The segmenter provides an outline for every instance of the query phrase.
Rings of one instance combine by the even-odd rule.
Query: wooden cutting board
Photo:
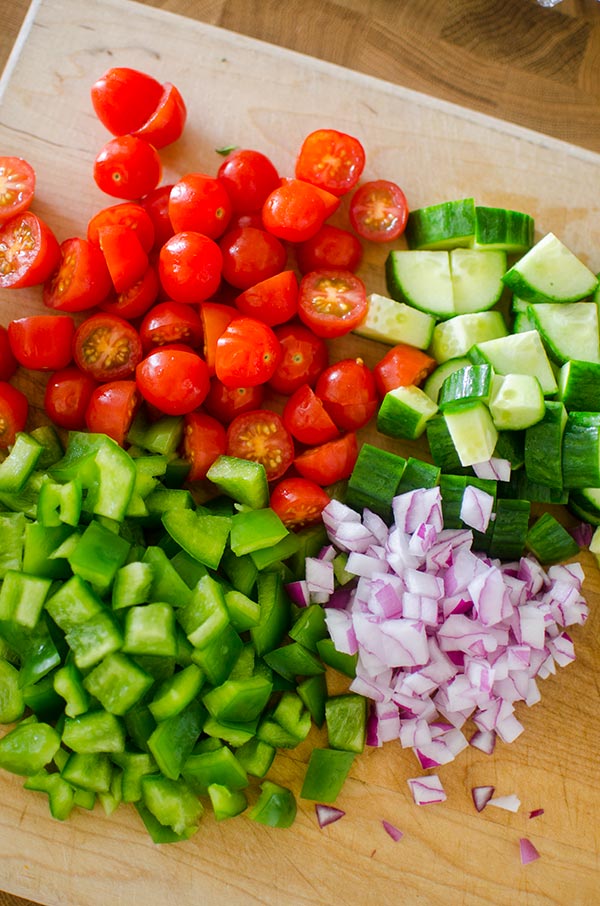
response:
[[[291,830],[269,830],[241,817],[219,825],[207,814],[197,835],[189,843],[157,848],[150,842],[133,809],[122,807],[116,815],[78,813],[63,824],[50,819],[44,797],[23,791],[21,778],[0,774],[0,888],[43,903],[79,906],[142,904],[267,904],[273,906],[343,903],[347,906],[378,906],[400,902],[412,906],[593,906],[600,901],[599,825],[600,793],[598,709],[600,664],[599,575],[591,555],[584,555],[585,591],[592,609],[587,625],[573,629],[577,661],[541,684],[542,702],[516,711],[526,730],[513,745],[498,745],[492,757],[472,749],[438,771],[449,796],[444,804],[415,807],[406,780],[421,773],[413,754],[392,743],[364,752],[337,802],[347,816],[325,830],[318,830],[312,803],[299,800],[298,819]],[[125,0],[43,0],[34,4],[0,85],[0,153],[26,156],[38,173],[35,210],[51,224],[60,239],[84,233],[89,216],[108,201],[93,184],[90,165],[107,136],[90,109],[89,86],[112,64],[137,67],[178,85],[189,107],[189,122],[183,139],[163,154],[165,183],[192,169],[215,172],[220,160],[214,149],[234,144],[258,148],[270,156],[282,174],[291,174],[296,152],[305,134],[320,126],[332,126],[359,136],[367,151],[366,178],[390,178],[402,184],[412,207],[473,194],[479,203],[513,207],[535,215],[538,236],[552,229],[596,271],[600,270],[600,218],[594,205],[600,186],[600,157],[572,146],[322,62]],[[315,730],[306,744],[277,756],[271,777],[299,791],[310,747],[326,739]],[[523,803],[516,814],[489,808],[479,815],[472,806],[471,787],[494,784],[498,795],[517,794]],[[38,289],[0,293],[0,321],[42,310]],[[370,291],[384,291],[382,266],[388,247],[368,251],[362,273]],[[360,352],[372,363],[380,352],[376,346],[349,340],[338,347],[338,354]],[[531,838],[542,857],[524,868],[519,861],[519,837]],[[44,381],[21,375],[17,380],[39,404]],[[382,818],[400,827],[405,835],[397,844],[383,831]],[[530,820],[529,811],[543,807],[543,816]],[[34,408],[32,425],[43,416]]]

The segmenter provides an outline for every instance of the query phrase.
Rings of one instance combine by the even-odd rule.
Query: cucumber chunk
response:
[[[456,371],[471,364],[470,360],[465,356],[459,356],[440,364],[428,377],[423,385],[423,389],[432,400],[436,403],[438,402],[440,390],[446,378]]]
[[[533,245],[534,237],[534,220],[529,214],[508,209],[483,206],[475,206],[475,235],[474,248],[498,249],[513,254],[523,254]]]
[[[469,357],[475,364],[485,362],[489,363],[497,374],[505,375],[513,373],[518,374],[529,374],[537,377],[545,396],[556,393],[557,384],[552,367],[549,361],[540,336],[536,330],[532,330],[478,343],[469,352]]]
[[[494,375],[492,379],[489,406],[490,412],[495,426],[500,430],[523,430],[535,424],[543,419],[545,412],[545,405],[544,396],[539,381],[533,375],[512,373],[507,375]]]
[[[506,253],[500,250],[488,251],[458,248],[450,251],[450,265],[455,314],[462,314],[487,310],[498,302],[504,289],[502,278],[506,270]]]
[[[405,232],[409,249],[443,249],[471,246],[475,235],[475,205],[473,197],[448,201],[413,210],[409,215]]]
[[[447,251],[392,250],[386,260],[386,280],[389,293],[397,301],[406,303],[437,318],[449,318],[455,313],[453,289],[449,255]]]
[[[436,320],[430,315],[402,302],[374,293],[368,296],[368,308],[366,316],[358,327],[354,329],[354,333],[365,338],[391,345],[406,343],[421,349],[427,349],[431,341]]]
[[[486,364],[480,365],[467,364],[466,366],[453,372],[444,380],[439,394],[438,405],[442,412],[451,411],[476,401],[480,401],[488,404],[492,387],[493,372],[492,367]]]
[[[430,353],[440,364],[452,359],[461,356],[465,356],[473,346],[485,341],[507,336],[508,330],[502,313],[496,310],[457,315],[449,320],[441,322],[435,326],[430,349]]]
[[[572,359],[576,359],[596,363],[600,362],[600,341],[598,309],[594,302],[576,302],[572,303],[546,303],[530,304],[528,310],[529,319],[538,331],[550,358],[559,366]]]
[[[558,392],[557,396],[568,410],[593,411],[597,408],[600,400],[600,364],[593,362],[581,361],[577,358],[573,358],[561,367],[558,378]]]
[[[544,302],[572,302],[580,300],[594,293],[598,285],[598,278],[585,264],[552,233],[548,233],[506,272],[503,279],[506,285],[518,296],[533,303]]]
[[[446,413],[444,417],[448,430],[462,466],[470,466],[477,463],[486,462],[492,457],[498,438],[498,431],[493,422],[489,409],[484,403],[477,402],[456,411]]]
[[[425,430],[427,423],[438,411],[438,407],[421,388],[411,385],[402,386],[387,392],[381,404],[377,417],[377,429],[384,435],[408,439],[415,439],[421,436]]]
[[[567,410],[561,401],[545,401],[543,418],[525,431],[524,442],[524,461],[526,474],[531,481],[557,488],[562,488],[562,450],[563,436],[567,418]]]

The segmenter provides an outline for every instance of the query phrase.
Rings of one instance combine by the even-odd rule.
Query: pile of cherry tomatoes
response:
[[[184,417],[182,454],[190,463],[189,481],[202,480],[214,459],[222,453],[263,461],[273,488],[272,505],[292,528],[316,518],[329,499],[324,487],[350,475],[358,452],[356,433],[374,415],[381,395],[397,380],[391,356],[371,370],[358,358],[330,363],[327,340],[351,332],[364,318],[368,305],[365,285],[355,273],[362,259],[362,240],[388,242],[402,234],[409,211],[404,193],[396,184],[382,179],[359,184],[366,156],[358,139],[333,129],[320,129],[307,136],[298,152],[294,175],[282,177],[267,156],[250,148],[223,149],[217,173],[191,172],[169,185],[162,184],[161,149],[181,136],[187,111],[179,90],[135,69],[111,68],[90,89],[96,115],[112,135],[94,160],[93,176],[99,188],[116,201],[91,217],[85,234],[60,241],[31,208],[36,186],[33,168],[21,158],[0,158],[0,289],[40,285],[46,313],[16,319],[0,329],[0,446],[7,448],[27,421],[27,400],[9,381],[18,366],[49,372],[44,402],[48,416],[59,428],[105,432],[124,446],[132,420],[142,405],[152,419],[164,414]],[[349,229],[327,222],[349,192]],[[267,405],[273,393],[287,398],[280,414]]]

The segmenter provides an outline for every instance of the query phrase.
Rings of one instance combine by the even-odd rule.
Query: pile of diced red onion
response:
[[[557,564],[544,569],[532,555],[513,562],[503,562],[473,550],[472,528],[453,530],[443,528],[441,491],[438,487],[411,491],[394,498],[392,526],[369,510],[359,513],[333,499],[322,513],[330,542],[317,558],[307,558],[305,579],[289,587],[298,604],[320,603],[324,605],[328,630],[338,652],[358,655],[356,675],[349,688],[372,701],[367,743],[373,747],[398,738],[402,746],[412,748],[423,770],[449,762],[470,744],[491,754],[497,737],[509,744],[524,730],[515,713],[515,703],[522,700],[529,706],[541,699],[537,681],[574,660],[574,646],[564,627],[584,623],[589,611],[581,590],[584,573],[579,563]],[[460,515],[466,525],[485,533],[492,515],[492,497],[478,488],[468,488]],[[335,582],[334,563],[341,552],[348,556],[344,568],[350,579],[341,585]],[[470,719],[475,729],[469,740],[462,730]],[[433,802],[433,789],[424,798]]]

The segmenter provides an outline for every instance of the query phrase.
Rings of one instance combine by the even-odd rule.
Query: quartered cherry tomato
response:
[[[136,379],[139,390],[148,403],[168,415],[181,415],[191,412],[202,404],[209,390],[209,379],[208,367],[202,358],[191,349],[172,346],[157,347],[138,364],[136,371]]]
[[[207,412],[226,425],[236,416],[253,409],[261,408],[265,393],[263,383],[252,387],[240,387],[230,388],[225,386],[217,377],[212,376],[209,391],[203,405]]]
[[[187,110],[182,96],[176,86],[168,82],[163,85],[162,94],[154,111],[140,128],[133,130],[133,134],[146,140],[158,149],[165,147],[178,139],[183,132],[187,116]]]
[[[240,315],[232,320],[219,337],[216,344],[215,367],[216,376],[228,387],[246,387],[264,383],[272,377],[281,353],[279,343],[272,329],[265,323],[257,319]]]
[[[161,178],[162,168],[160,157],[154,146],[142,138],[132,135],[122,135],[107,141],[94,160],[93,173],[94,179],[100,190],[113,197],[131,200],[139,198],[156,188]]]
[[[175,232],[169,216],[169,203],[170,195],[173,185],[169,184],[158,186],[158,187],[139,200],[139,203],[148,215],[153,225],[154,230],[153,247],[159,249]]]
[[[21,366],[34,370],[57,370],[65,367],[72,361],[72,341],[75,330],[74,320],[68,315],[32,315],[10,321],[8,327],[8,335],[13,354]]]
[[[0,381],[8,381],[13,376],[17,369],[19,364],[13,354],[10,343],[7,328],[0,324]]]
[[[71,365],[52,374],[47,381],[44,398],[44,409],[53,423],[68,430],[82,430],[86,429],[85,414],[92,393],[98,385],[96,380],[76,366]]]
[[[0,381],[0,449],[6,449],[14,444],[16,434],[23,431],[26,425],[29,409],[27,397],[19,390],[8,382]]]
[[[262,409],[248,412],[238,416],[231,422],[227,430],[227,455],[259,462],[264,465],[268,480],[272,481],[282,476],[292,464],[294,457],[294,448],[293,441],[280,416],[272,410]]]
[[[124,446],[133,418],[141,403],[141,399],[135,380],[121,380],[107,382],[100,385],[92,391],[85,413],[85,419],[87,430],[91,432],[107,434],[119,444]]]
[[[113,289],[113,284],[104,256],[99,248],[83,238],[73,237],[63,241],[60,246],[61,258],[57,268],[45,283],[43,290],[43,302],[49,308],[65,312],[78,312],[94,307],[104,301]]]
[[[13,216],[28,209],[33,199],[35,191],[36,178],[34,169],[26,160],[16,157],[0,156],[0,225]]]
[[[100,248],[105,259],[114,289],[118,293],[122,293],[128,290],[143,277],[149,266],[148,256],[138,237],[138,233],[120,225],[109,225],[100,227],[98,234]]]
[[[0,288],[22,288],[44,283],[50,276],[58,265],[60,258],[59,244],[53,232],[46,223],[30,211],[25,211],[7,220],[0,228]]]
[[[328,504],[331,498],[323,488],[316,483],[300,477],[290,477],[281,479],[275,486],[270,496],[270,506],[289,530],[294,531],[319,522],[323,510]]]
[[[398,238],[405,230],[409,212],[407,200],[401,188],[396,184],[387,180],[376,180],[362,184],[352,196],[349,209],[349,218],[353,228],[361,237],[374,242],[387,242]]]
[[[282,324],[290,320],[297,313],[298,293],[298,281],[294,271],[286,270],[255,284],[236,297],[235,304],[238,310],[245,315],[257,317],[271,326]]]
[[[296,258],[299,269],[302,274],[321,269],[338,269],[355,272],[362,261],[363,250],[360,240],[351,232],[331,224],[325,223],[313,237],[298,245],[296,249]]]
[[[232,203],[233,209],[236,214],[247,214],[260,211],[264,202],[268,196],[279,184],[280,180],[275,166],[263,153],[250,149],[234,149],[227,156],[218,169],[218,177],[225,187]]]
[[[342,431],[355,431],[367,424],[377,410],[379,401],[373,374],[361,358],[352,359],[348,358],[336,362],[323,371],[316,382],[315,391],[334,422]]]
[[[329,214],[324,201],[317,189],[308,183],[298,179],[285,181],[268,196],[262,208],[262,217],[265,228],[280,239],[292,242],[302,242],[307,240],[318,231]]]
[[[133,202],[123,202],[100,209],[89,221],[87,227],[87,240],[97,246],[101,245],[99,233],[101,229],[108,226],[117,226],[125,228],[130,232],[135,232],[141,246],[146,253],[150,252],[155,243],[155,230],[154,223],[147,209],[141,204]]]
[[[302,385],[306,383],[312,386],[321,372],[329,363],[328,347],[324,339],[315,335],[313,331],[301,324],[291,322],[274,328],[274,332],[280,343],[281,351],[281,357],[274,373],[269,382],[269,386],[278,393],[290,395]]]
[[[350,477],[358,456],[358,445],[356,435],[351,432],[341,437],[304,451],[294,460],[294,465],[300,475],[322,486],[327,486]]]
[[[394,346],[374,365],[373,372],[378,393],[382,398],[388,391],[401,386],[413,385],[420,386],[426,378],[437,366],[436,360],[420,349],[403,343]]]
[[[205,479],[208,470],[218,456],[225,454],[227,447],[227,437],[226,430],[219,420],[201,411],[194,411],[184,415],[184,425],[182,447],[182,455],[185,460],[190,463],[190,470],[187,476],[187,481],[197,481]]]
[[[240,314],[233,306],[211,301],[205,301],[199,306],[203,337],[203,350],[204,358],[208,365],[210,374],[214,374],[217,343],[218,339],[232,320]]]
[[[300,282],[298,317],[318,336],[328,338],[342,336],[358,326],[366,315],[368,306],[365,286],[360,278],[348,271],[328,270],[320,270],[307,273]]]
[[[332,440],[338,436],[340,432],[325,407],[323,403],[308,384],[304,384],[291,395],[285,404],[282,415],[285,426],[295,439],[301,443],[311,446],[320,444]]]
[[[149,265],[142,277],[123,292],[110,295],[97,306],[103,311],[121,316],[126,319],[134,319],[143,316],[154,303],[159,293],[160,285],[155,267]]]
[[[78,326],[73,339],[73,357],[79,368],[99,382],[128,378],[133,374],[143,355],[141,340],[138,332],[132,324],[119,316],[106,313],[98,313],[90,316]]]
[[[159,254],[159,277],[163,288],[168,297],[175,301],[187,303],[201,302],[207,299],[215,293],[220,283],[223,258],[220,248],[212,239],[194,231],[184,231],[173,235],[162,247]]]
[[[213,239],[220,237],[225,232],[232,213],[232,205],[224,185],[216,178],[203,173],[189,173],[174,184],[170,194],[168,210],[170,219],[176,233],[189,230],[201,233]]]
[[[337,196],[343,195],[356,185],[365,166],[365,154],[363,146],[358,139],[334,129],[319,129],[309,134],[304,140],[296,161],[295,173],[298,178],[314,184]]]
[[[196,308],[188,304],[175,302],[169,300],[157,304],[148,311],[142,321],[139,330],[145,354],[157,347],[175,343],[183,343],[194,348],[200,346],[203,334],[201,318]]]
[[[287,256],[286,250],[277,237],[264,230],[250,227],[227,230],[219,243],[223,256],[223,278],[233,287],[243,290],[282,271],[285,265]]]
[[[91,99],[94,110],[99,120],[113,135],[118,136],[133,132],[142,127],[155,111],[163,94],[163,87],[160,82],[144,72],[126,67],[111,67],[91,87]]]

